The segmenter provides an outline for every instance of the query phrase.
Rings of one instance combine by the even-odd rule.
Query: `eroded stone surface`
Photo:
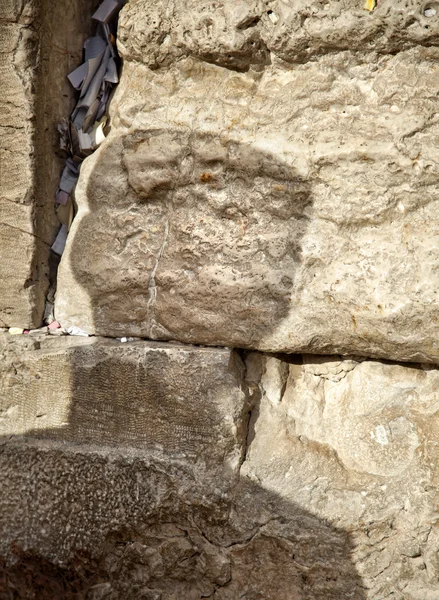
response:
[[[24,340],[2,344],[3,363],[8,367],[2,381],[1,443],[0,450],[2,499],[0,553],[0,586],[10,584],[28,592],[46,580],[47,598],[63,589],[66,599],[87,588],[91,598],[125,599],[141,597],[168,600],[179,597],[197,600],[206,597],[234,600],[245,593],[251,599],[339,599],[374,600],[385,596],[407,600],[435,598],[439,573],[437,512],[438,370],[430,366],[393,364],[355,358],[305,356],[282,358],[254,353],[245,355],[246,379],[240,361],[232,351],[143,342],[123,345],[103,340]],[[61,399],[46,384],[57,364],[61,389],[70,391],[70,411],[60,415]],[[12,417],[11,407],[21,403],[26,417]],[[33,402],[39,386],[44,389],[38,408]],[[39,426],[40,419],[48,419],[46,430]]]
[[[292,0],[245,0],[217,2],[206,0],[174,0],[156,3],[149,0],[135,0],[126,9],[120,32],[119,43],[126,57],[153,67],[169,64],[173,60],[188,55],[228,67],[245,68],[251,65],[270,63],[270,53],[286,62],[302,63],[322,54],[348,50],[366,54],[372,50],[383,54],[400,52],[419,44],[424,46],[435,45],[439,26],[438,5],[417,0],[380,0],[372,14],[366,11],[359,0],[335,0],[325,3],[315,0],[296,2]]]
[[[347,533],[315,517],[305,509],[282,502],[278,495],[247,482],[241,486],[239,495],[210,472],[198,479],[190,466],[131,452],[125,456],[120,452],[87,452],[84,447],[74,452],[72,448],[10,443],[2,446],[0,454],[2,487],[5,499],[0,519],[3,529],[9,533],[0,540],[0,552],[8,558],[0,564],[0,590],[18,589],[24,598],[38,589],[41,600],[48,600],[53,597],[121,600],[130,599],[161,600],[215,598],[230,600],[246,596],[251,599],[336,600],[345,595],[356,600],[365,599],[360,579],[350,558],[351,545]]]
[[[120,49],[125,61],[122,79],[112,107],[113,126],[107,143],[84,165],[78,190],[79,210],[62,264],[56,314],[65,325],[76,324],[91,332],[108,335],[134,334],[152,338],[290,352],[351,353],[402,360],[435,361],[439,358],[437,306],[437,238],[438,169],[436,95],[439,91],[438,66],[439,51],[433,44],[439,17],[425,17],[423,2],[381,2],[373,13],[365,12],[359,2],[295,3],[222,2],[212,3],[151,2],[144,0],[127,4],[120,17]]]
[[[37,12],[35,6],[12,0],[3,0],[0,9],[0,78],[2,89],[2,97],[0,101],[0,256],[2,257],[0,269],[0,325],[20,323],[27,325],[35,323],[37,309],[34,305],[34,287],[30,282],[34,273],[33,261],[37,246],[42,246],[34,236],[33,219],[33,180],[31,152],[33,127],[32,122],[33,100],[30,88],[32,84],[36,58],[36,39],[32,24]]]
[[[354,545],[352,557],[371,599],[388,597],[410,599],[435,598],[439,569],[435,548],[439,533],[436,516],[438,467],[437,462],[437,446],[439,441],[438,402],[439,370],[418,365],[405,366],[358,359],[342,361],[334,357],[305,357],[289,364],[274,358],[250,355],[251,377],[257,380],[261,372],[261,401],[254,412],[250,426],[251,441],[242,472],[265,489],[274,491],[287,501],[306,507],[314,515],[350,532]]]
[[[3,365],[1,393],[0,483],[2,491],[0,554],[0,596],[6,598],[10,590],[23,599],[38,591],[40,600],[56,597],[121,600],[140,598],[160,600],[213,598],[233,600],[240,596],[276,600],[280,598],[334,600],[346,595],[357,600],[364,599],[361,580],[350,557],[352,547],[348,533],[278,494],[239,474],[248,439],[248,412],[258,393],[254,380],[246,381],[241,360],[230,350],[141,342],[124,345],[101,339],[17,340],[1,339]]]
[[[0,404],[0,434],[51,439],[64,442],[154,450],[196,461],[200,458],[212,468],[237,470],[245,439],[245,419],[248,409],[243,381],[243,365],[235,352],[224,349],[201,349],[188,346],[141,342],[125,344],[116,341],[81,338],[44,339],[40,341],[22,340],[20,344],[3,335]]]
[[[132,0],[123,11],[118,41],[125,60],[122,83],[113,103],[111,137],[84,166],[78,191],[79,210],[63,260],[56,313],[63,325],[78,325],[93,332],[275,350],[365,354],[404,360],[438,361],[437,286],[437,50],[438,10],[435,3],[380,1],[371,15],[362,9],[363,2],[159,2]],[[0,597],[136,600],[214,599],[363,600],[436,600],[439,576],[437,511],[438,371],[430,366],[392,364],[359,358],[246,354],[246,380],[239,356],[234,351],[140,342],[124,345],[114,340],[65,338],[61,339],[0,338],[0,531]],[[16,48],[14,16],[1,23],[8,49]],[[50,73],[68,72],[52,53]],[[24,249],[10,240],[10,265]],[[15,144],[3,124],[5,145]]]

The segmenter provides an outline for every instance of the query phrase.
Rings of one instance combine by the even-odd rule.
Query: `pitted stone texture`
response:
[[[187,462],[153,459],[146,453],[116,450],[102,452],[47,445],[40,441],[34,445],[10,441],[0,446],[0,479],[2,487],[2,507],[0,525],[5,533],[0,540],[0,592],[3,599],[11,588],[18,598],[28,598],[38,593],[38,600],[66,599],[119,600],[199,600],[203,598],[234,600],[240,597],[269,600],[338,600],[344,597],[365,600],[360,579],[350,559],[351,545],[347,534],[298,507],[282,501],[277,495],[244,481],[235,489],[230,484],[237,481],[230,473],[229,482],[208,470],[202,477]]]
[[[122,412],[117,401],[122,392],[106,369],[108,356],[117,356],[114,343],[63,339],[67,355],[80,354],[84,360],[70,361],[80,369],[99,363],[99,369],[80,377],[82,392],[76,391],[73,406],[88,397],[88,421],[81,430],[58,437],[54,425],[44,433],[39,428],[14,437],[11,427],[0,443],[2,502],[0,552],[0,582],[33,591],[47,579],[49,600],[51,587],[65,585],[65,598],[74,598],[74,592],[90,588],[112,600],[143,597],[163,600],[213,598],[232,600],[239,598],[334,600],[345,597],[363,600],[391,597],[412,600],[434,599],[439,575],[437,510],[438,370],[430,366],[390,364],[356,358],[303,356],[284,359],[250,352],[245,358],[247,378],[244,386],[241,368],[218,359],[223,379],[236,381],[222,392],[220,403],[214,391],[187,402],[188,371],[182,371],[181,351],[189,353],[194,387],[213,371],[204,357],[231,352],[143,343],[120,347],[119,362],[110,368],[137,398],[136,406],[125,398],[124,404],[136,418]],[[12,359],[11,347],[3,354],[16,370],[1,389],[24,388],[23,381],[39,375],[42,387],[48,371],[42,368],[45,355],[61,366],[60,356],[54,357],[58,339],[41,351],[37,342],[23,340]],[[146,425],[157,436],[165,416],[171,422],[166,444],[158,445],[131,435],[129,440],[119,431],[137,431],[133,421],[142,421],[146,404],[155,404]],[[211,429],[208,447],[201,438],[194,435],[195,455],[173,425],[204,418],[208,409]],[[96,386],[100,385],[112,410],[95,412]],[[156,368],[150,354],[160,357],[164,391],[155,388]],[[103,446],[101,433],[92,426],[98,422],[115,437]],[[178,410],[170,398],[168,382],[175,384],[172,397],[185,399]],[[232,399],[241,383],[248,391],[245,401]],[[104,382],[109,376],[115,394],[112,400]],[[247,397],[254,400],[248,426]],[[144,398],[137,394],[137,382],[143,382]],[[132,368],[146,348],[141,367]],[[180,386],[176,369],[186,377]],[[143,381],[140,369],[150,374]]]
[[[115,341],[67,338],[52,340],[11,342],[3,335],[2,352],[3,365],[0,375],[0,436],[19,435],[100,446],[111,446],[147,449],[208,464],[212,468],[237,470],[245,441],[245,419],[248,409],[245,390],[242,385],[243,366],[237,354],[227,349],[192,348],[187,346],[140,342],[125,344]]]
[[[251,354],[247,361],[250,378],[259,383],[262,395],[250,422],[249,448],[241,471],[264,489],[275,491],[286,501],[305,507],[316,516],[350,532],[354,543],[352,559],[361,576],[369,599],[389,597],[409,599],[435,598],[439,574],[439,564],[436,551],[439,534],[436,513],[437,501],[437,446],[439,442],[439,371],[434,367],[417,365],[405,366],[358,359],[342,360],[335,357],[303,357],[303,361],[285,361]]]
[[[288,62],[301,63],[321,54],[347,50],[365,53],[372,50],[384,54],[406,50],[418,44],[425,46],[436,45],[436,38],[439,31],[439,12],[437,3],[414,0],[380,0],[372,14],[365,10],[363,2],[356,0],[334,0],[328,3],[317,0],[227,0],[220,3],[208,0],[172,0],[164,2],[154,2],[150,0],[135,0],[123,11],[118,43],[124,57],[154,67],[165,65],[178,58],[189,55],[221,65],[237,68],[247,68],[251,65],[268,64],[271,54]]]
[[[84,164],[77,193],[79,209],[61,265],[56,311],[63,325],[78,325],[93,333],[115,336],[124,334],[196,343],[254,348],[269,351],[356,354],[422,362],[439,360],[437,298],[438,119],[434,97],[439,91],[438,68],[439,50],[432,46],[431,30],[439,20],[421,15],[424,4],[417,2],[404,7],[382,1],[371,15],[355,2],[304,3],[197,3],[147,2],[143,0],[127,4],[121,15],[119,38],[125,62],[121,83],[112,104],[112,130],[107,142]],[[263,62],[259,39],[265,40],[270,60]],[[381,45],[378,53],[367,40],[373,39]],[[333,43],[328,41],[329,29],[335,27]],[[308,43],[310,60],[302,58]]]
[[[0,598],[7,597],[11,589],[19,599],[38,594],[39,600],[83,598],[121,600],[142,598],[163,600],[213,598],[232,600],[239,598],[337,600],[347,594],[356,600],[364,600],[361,581],[350,558],[351,545],[348,533],[310,514],[306,508],[284,500],[281,494],[266,490],[239,474],[248,440],[248,415],[257,395],[257,382],[244,379],[244,365],[233,350],[138,342],[126,344],[99,339],[0,338],[1,359],[0,466],[1,507],[0,516]]]

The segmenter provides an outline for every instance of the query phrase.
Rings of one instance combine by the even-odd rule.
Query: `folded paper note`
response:
[[[72,71],[68,76],[70,83],[79,93],[79,98],[70,120],[64,119],[58,126],[61,150],[69,155],[64,167],[55,199],[57,214],[62,226],[52,247],[52,251],[61,256],[65,246],[70,225],[73,218],[73,206],[72,195],[78,179],[81,162],[95,150],[105,139],[104,129],[106,121],[104,117],[112,88],[119,80],[117,65],[117,53],[115,45],[115,38],[111,31],[115,31],[115,25],[111,22],[125,3],[125,0],[104,0],[91,18],[99,22],[96,35],[87,39],[84,44],[84,63]]]
[[[121,8],[121,4],[116,0],[104,0],[104,1],[97,10],[94,14],[92,18],[96,20],[100,21],[104,23],[108,23],[115,15],[117,11]]]

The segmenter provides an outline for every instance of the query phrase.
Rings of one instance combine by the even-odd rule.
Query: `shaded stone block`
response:
[[[422,2],[380,4],[371,14],[356,2],[302,3],[274,2],[270,9],[262,2],[185,3],[145,1],[127,4],[121,14],[118,40],[124,63],[122,79],[111,106],[112,131],[100,150],[84,164],[77,192],[79,210],[61,264],[56,309],[59,320],[66,325],[76,324],[97,335],[133,335],[148,338],[257,349],[265,351],[357,354],[405,361],[434,362],[439,359],[437,301],[438,162],[436,105],[431,98],[438,93],[438,50],[433,41],[438,19],[424,16]]]

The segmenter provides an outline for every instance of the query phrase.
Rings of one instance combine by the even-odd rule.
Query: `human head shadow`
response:
[[[157,600],[214,598],[218,600],[338,600],[342,597],[365,600],[365,590],[351,557],[353,546],[349,533],[243,475],[229,468],[214,444],[224,424],[224,415],[218,414],[211,399],[193,407],[191,394],[174,380],[172,369],[161,373],[150,364],[115,366],[116,354],[90,362],[85,355],[93,349],[93,343],[82,352],[72,354],[71,404],[68,418],[62,427],[30,430],[25,436],[2,438],[0,455],[9,467],[18,462],[10,483],[5,482],[4,493],[15,514],[15,531],[4,530],[11,543],[9,555],[0,561],[0,598],[16,600],[38,596],[38,600],[116,600]],[[49,557],[68,547],[68,558],[60,563]],[[233,352],[229,372],[241,369],[239,357]],[[124,352],[137,352],[143,341],[124,346]],[[242,414],[244,425],[253,406],[247,405]],[[154,347],[166,351],[173,345],[156,343]],[[45,548],[45,552],[31,551],[34,546]]]
[[[266,349],[272,347],[271,338],[290,311],[295,273],[301,262],[302,242],[307,229],[312,201],[309,183],[294,167],[281,157],[250,144],[200,131],[157,129],[136,132],[111,139],[89,160],[77,190],[79,212],[74,222],[61,270],[70,272],[69,278],[63,279],[62,304],[70,305],[70,314],[80,314],[75,304],[75,291],[67,289],[73,278],[88,298],[88,321],[94,333],[111,337],[128,336],[210,345]]]

